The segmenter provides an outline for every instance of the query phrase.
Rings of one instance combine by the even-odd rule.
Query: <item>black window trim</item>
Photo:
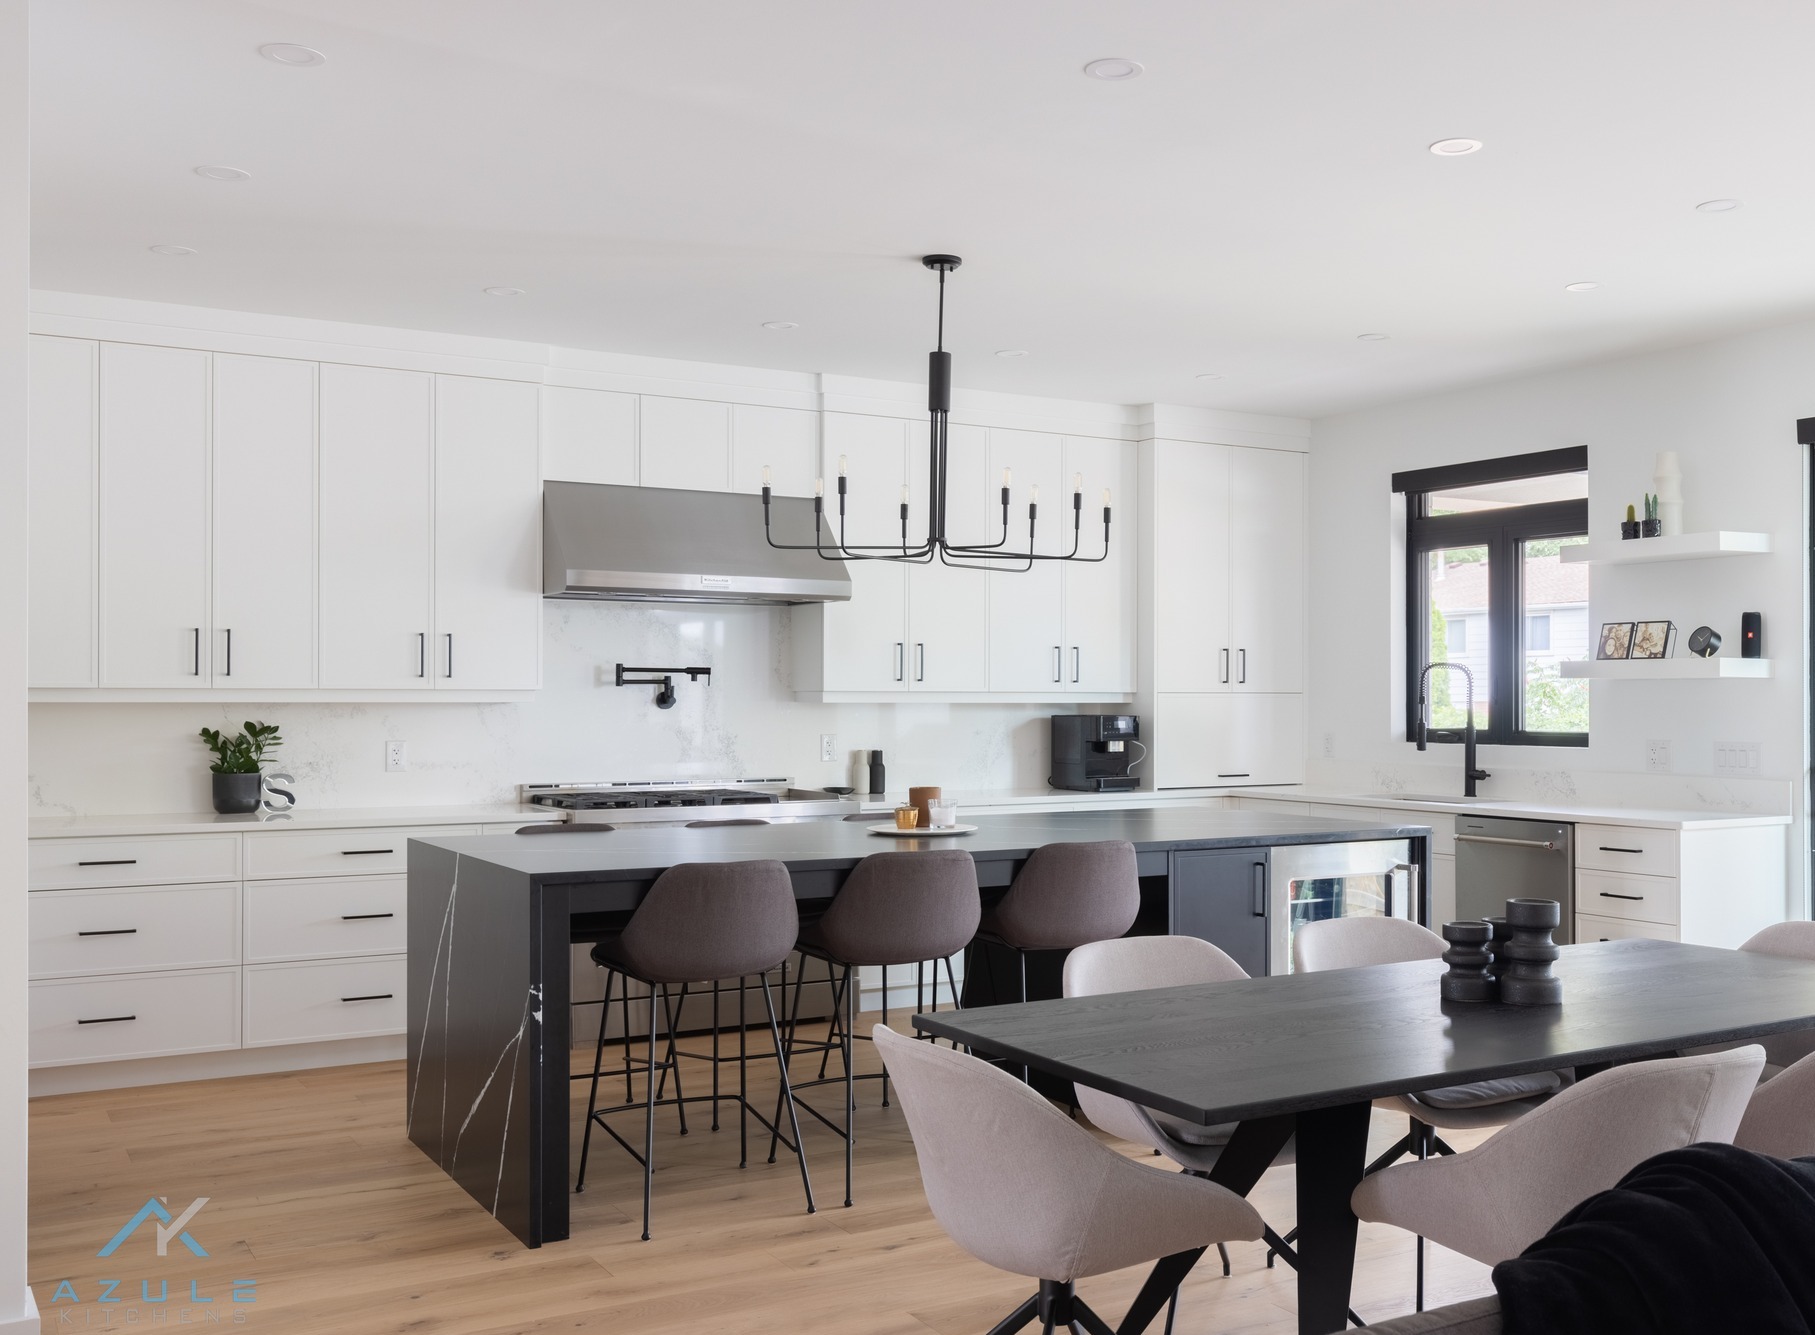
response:
[[[1418,678],[1425,662],[1425,610],[1428,606],[1428,551],[1450,547],[1486,545],[1489,553],[1490,690],[1497,698],[1487,699],[1490,726],[1477,732],[1481,745],[1588,746],[1589,734],[1526,732],[1519,717],[1523,702],[1521,657],[1524,637],[1523,544],[1528,541],[1588,534],[1587,499],[1551,502],[1466,514],[1429,516],[1425,499],[1431,491],[1587,470],[1587,448],[1582,446],[1393,474],[1393,491],[1407,494],[1406,713],[1406,741],[1414,741],[1418,704]],[[1462,729],[1430,729],[1431,742],[1461,742]],[[1515,634],[1501,633],[1503,624],[1513,626]]]

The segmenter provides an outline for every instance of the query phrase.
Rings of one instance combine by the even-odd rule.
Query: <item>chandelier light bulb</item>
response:
[[[1083,477],[1081,472],[1074,474],[1074,492],[1081,493],[1083,486]]]
[[[847,475],[848,463],[848,456],[841,455],[839,461],[839,474],[842,478]]]
[[[762,471],[762,483],[764,487],[770,487],[772,480],[772,471],[771,466],[764,464]]]
[[[816,479],[816,491],[815,493],[817,497],[823,497],[824,493],[824,479],[821,477]]]

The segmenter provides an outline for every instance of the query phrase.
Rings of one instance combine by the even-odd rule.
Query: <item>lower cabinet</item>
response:
[[[29,1065],[48,1066],[230,1050],[240,1047],[240,968],[207,969],[32,982],[29,991]]]
[[[1635,938],[1675,941],[1680,938],[1677,926],[1632,919],[1607,917],[1577,913],[1575,921],[1576,932],[1575,939],[1577,943]]]
[[[1170,871],[1171,933],[1202,938],[1221,948],[1253,977],[1269,973],[1269,852],[1264,849],[1192,850],[1173,853]]]
[[[1303,696],[1297,694],[1165,693],[1156,697],[1151,731],[1156,788],[1271,785],[1303,782],[1305,757]]]
[[[245,971],[245,1047],[378,1036],[403,1032],[406,1026],[405,995],[407,957],[399,955],[368,959],[315,961],[249,966]]]

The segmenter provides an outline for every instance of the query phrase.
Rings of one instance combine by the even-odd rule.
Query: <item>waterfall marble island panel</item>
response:
[[[1408,840],[1421,887],[1428,887],[1428,828],[1198,808],[1159,808],[983,817],[978,832],[958,839],[880,840],[855,823],[821,822],[698,830],[670,827],[541,838],[505,835],[411,839],[409,847],[407,1125],[412,1140],[528,1246],[568,1237],[569,1164],[570,942],[622,922],[662,870],[682,862],[778,859],[788,866],[800,902],[828,901],[857,862],[873,853],[907,856],[924,847],[960,847],[973,854],[986,901],[1006,888],[1033,849],[1053,843],[1124,839],[1134,844],[1142,880],[1168,885],[1179,854],[1212,850],[1263,851],[1293,845]],[[1166,915],[1135,930],[1170,931],[1175,914]],[[1428,915],[1428,890],[1421,891],[1419,916]]]

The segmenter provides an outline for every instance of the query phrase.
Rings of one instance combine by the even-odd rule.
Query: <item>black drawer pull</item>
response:
[[[1599,846],[1599,851],[1638,855],[1642,855],[1645,850],[1638,848],[1629,848],[1609,846]]]
[[[392,854],[395,850],[391,848],[375,848],[373,849],[341,850],[342,856],[358,856]]]
[[[1251,777],[1251,772],[1243,772],[1241,773],[1220,773],[1216,776],[1221,779],[1240,777]]]
[[[138,859],[123,859],[79,861],[77,865],[81,867],[123,865],[136,865]]]
[[[128,1015],[88,1019],[78,1019],[77,1024],[82,1025],[116,1023],[136,1020],[136,1015]]]
[[[343,997],[339,999],[344,1003],[361,1002],[365,1001],[391,999],[395,997],[393,993],[386,993]]]
[[[395,916],[391,911],[382,913],[372,913],[345,915],[341,915],[342,921],[368,920],[373,919],[389,919]]]
[[[79,930],[77,934],[80,937],[94,937],[135,934],[139,929],[107,929],[105,930]]]
[[[1623,894],[1612,892],[1599,892],[1600,897],[1631,901],[1641,901],[1646,897],[1642,895]]]

